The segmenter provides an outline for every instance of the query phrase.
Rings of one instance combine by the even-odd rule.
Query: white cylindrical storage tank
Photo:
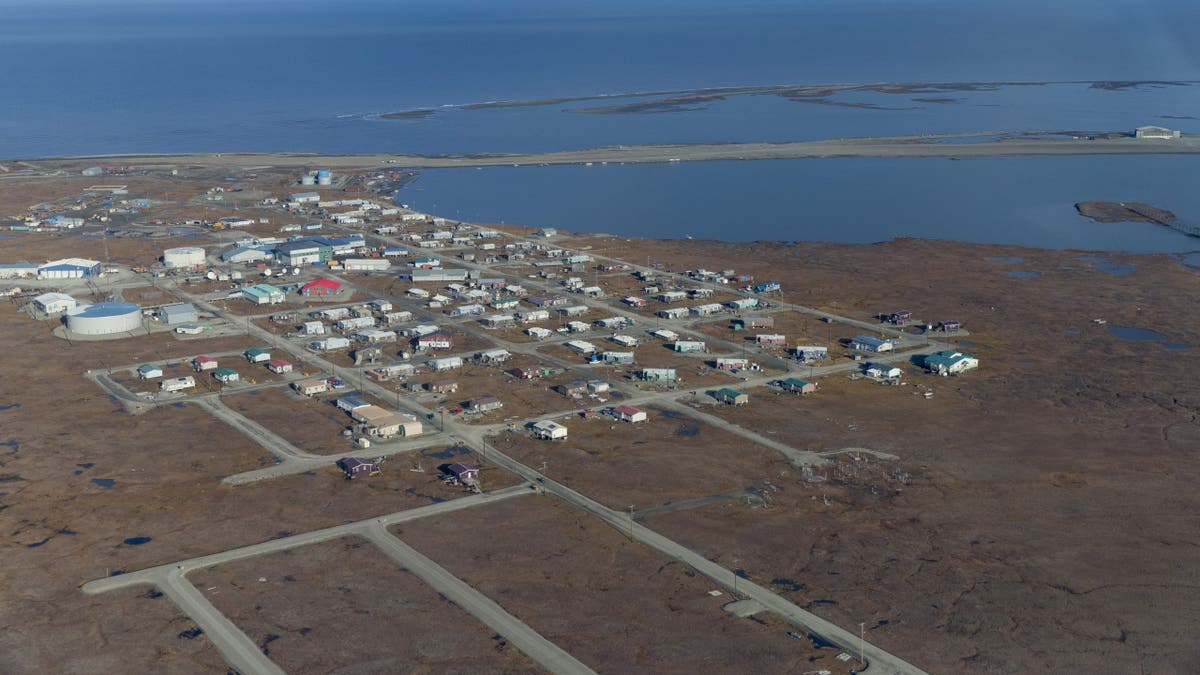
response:
[[[178,247],[164,250],[163,257],[164,266],[168,268],[190,268],[204,265],[206,261],[205,249],[198,247]]]
[[[300,179],[300,184],[306,186],[310,186],[315,185],[316,179],[313,175],[309,174],[303,174]]]
[[[324,175],[322,176],[318,176],[317,180],[318,184],[324,186],[328,186],[332,184],[332,179],[330,175]]]
[[[116,334],[136,330],[142,327],[142,316],[141,309],[137,304],[124,302],[103,302],[79,307],[67,313],[67,328],[74,333],[84,335],[99,335]]]

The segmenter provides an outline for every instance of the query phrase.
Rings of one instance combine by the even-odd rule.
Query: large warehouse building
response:
[[[81,306],[69,311],[66,318],[68,330],[79,335],[106,335],[117,334],[136,330],[142,327],[142,310],[137,304],[124,302],[102,302],[96,304]]]
[[[206,259],[205,248],[188,246],[165,249],[162,257],[163,263],[166,268],[180,268],[189,269],[206,265]]]
[[[77,258],[68,258],[49,262],[39,267],[37,274],[38,279],[51,279],[80,278],[97,276],[101,275],[101,263],[97,261]]]

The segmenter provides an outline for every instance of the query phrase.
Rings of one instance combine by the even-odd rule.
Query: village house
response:
[[[663,381],[674,382],[677,378],[676,368],[643,368],[638,372],[640,379],[648,381]]]
[[[713,393],[714,397],[720,402],[731,405],[739,406],[748,404],[749,400],[748,394],[740,391],[728,388],[722,388]]]
[[[439,393],[444,394],[457,392],[459,386],[456,380],[448,378],[430,381],[425,386],[426,390],[433,393]]]
[[[219,367],[218,359],[207,356],[197,356],[192,360],[192,364],[196,372],[215,370]]]
[[[612,409],[612,415],[618,420],[633,423],[644,422],[648,420],[648,416],[646,412],[638,408],[631,406],[617,406]]]
[[[583,379],[578,379],[556,386],[555,390],[559,393],[569,397],[584,396],[588,390],[587,381]]]
[[[230,368],[221,368],[213,372],[213,377],[220,382],[225,383],[231,383],[239,380],[240,378],[239,374],[234,370]]]
[[[291,386],[299,393],[306,396],[313,396],[328,391],[328,384],[326,380],[314,378],[293,382]]]
[[[552,421],[547,420],[537,422],[531,425],[531,428],[535,437],[544,440],[565,440],[568,436],[568,431],[567,427]]]
[[[267,362],[267,367],[272,373],[281,374],[292,372],[293,366],[291,363],[285,360],[277,359],[273,359]]]
[[[336,464],[343,472],[346,479],[353,479],[360,476],[373,476],[380,475],[381,472],[377,464],[364,459],[352,457],[348,457],[337,460]]]
[[[416,338],[415,343],[416,348],[423,351],[432,350],[442,350],[451,349],[454,344],[454,339],[452,335],[448,333],[439,331],[434,333]]]
[[[873,353],[881,353],[893,351],[895,345],[892,341],[871,336],[866,336],[860,335],[853,338],[850,345],[855,350]]]
[[[159,378],[163,376],[163,371],[160,366],[152,364],[143,364],[137,368],[140,379],[146,380],[147,379]]]
[[[945,350],[931,354],[925,358],[925,366],[932,373],[943,376],[956,375],[979,367],[979,359],[963,353],[951,350]]]
[[[269,362],[271,358],[270,352],[263,348],[256,347],[245,350],[244,355],[247,360],[252,363],[262,363]]]
[[[494,396],[490,395],[485,395],[468,401],[465,407],[467,412],[475,414],[483,414],[503,407],[503,402]]]
[[[801,394],[809,394],[815,392],[817,387],[815,383],[795,378],[788,378],[780,382],[780,387],[785,391]]]
[[[898,367],[890,364],[874,362],[870,362],[865,365],[864,372],[870,377],[884,379],[896,379],[901,377],[903,371]]]

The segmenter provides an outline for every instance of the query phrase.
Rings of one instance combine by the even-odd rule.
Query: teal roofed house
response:
[[[740,391],[728,388],[722,388],[715,392],[714,396],[719,402],[737,406],[748,404],[749,400],[748,394]]]
[[[269,350],[263,348],[256,347],[245,350],[244,355],[250,363],[267,362],[271,359]]]
[[[966,354],[951,350],[944,350],[931,354],[925,358],[925,366],[932,373],[943,376],[956,375],[979,367],[979,359]]]
[[[780,387],[786,391],[802,394],[808,394],[816,391],[816,384],[812,382],[807,381],[796,378],[788,378],[780,382]]]
[[[230,368],[222,368],[217,370],[213,374],[214,378],[223,383],[238,381],[240,378],[239,374],[234,370]]]
[[[153,364],[143,364],[137,368],[140,379],[148,379],[163,377],[163,371],[161,367]]]

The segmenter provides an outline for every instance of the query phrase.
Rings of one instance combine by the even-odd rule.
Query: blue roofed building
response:
[[[850,347],[856,350],[874,353],[880,353],[893,351],[895,346],[893,341],[871,336],[864,336],[860,335],[853,338]]]
[[[46,263],[38,268],[36,276],[40,279],[54,279],[75,278],[96,277],[101,275],[101,263],[97,261],[77,258],[67,258]]]
[[[268,247],[260,246],[243,247],[245,246],[232,249],[221,254],[222,261],[236,263],[243,263],[256,262],[268,259],[271,255],[272,249]]]

